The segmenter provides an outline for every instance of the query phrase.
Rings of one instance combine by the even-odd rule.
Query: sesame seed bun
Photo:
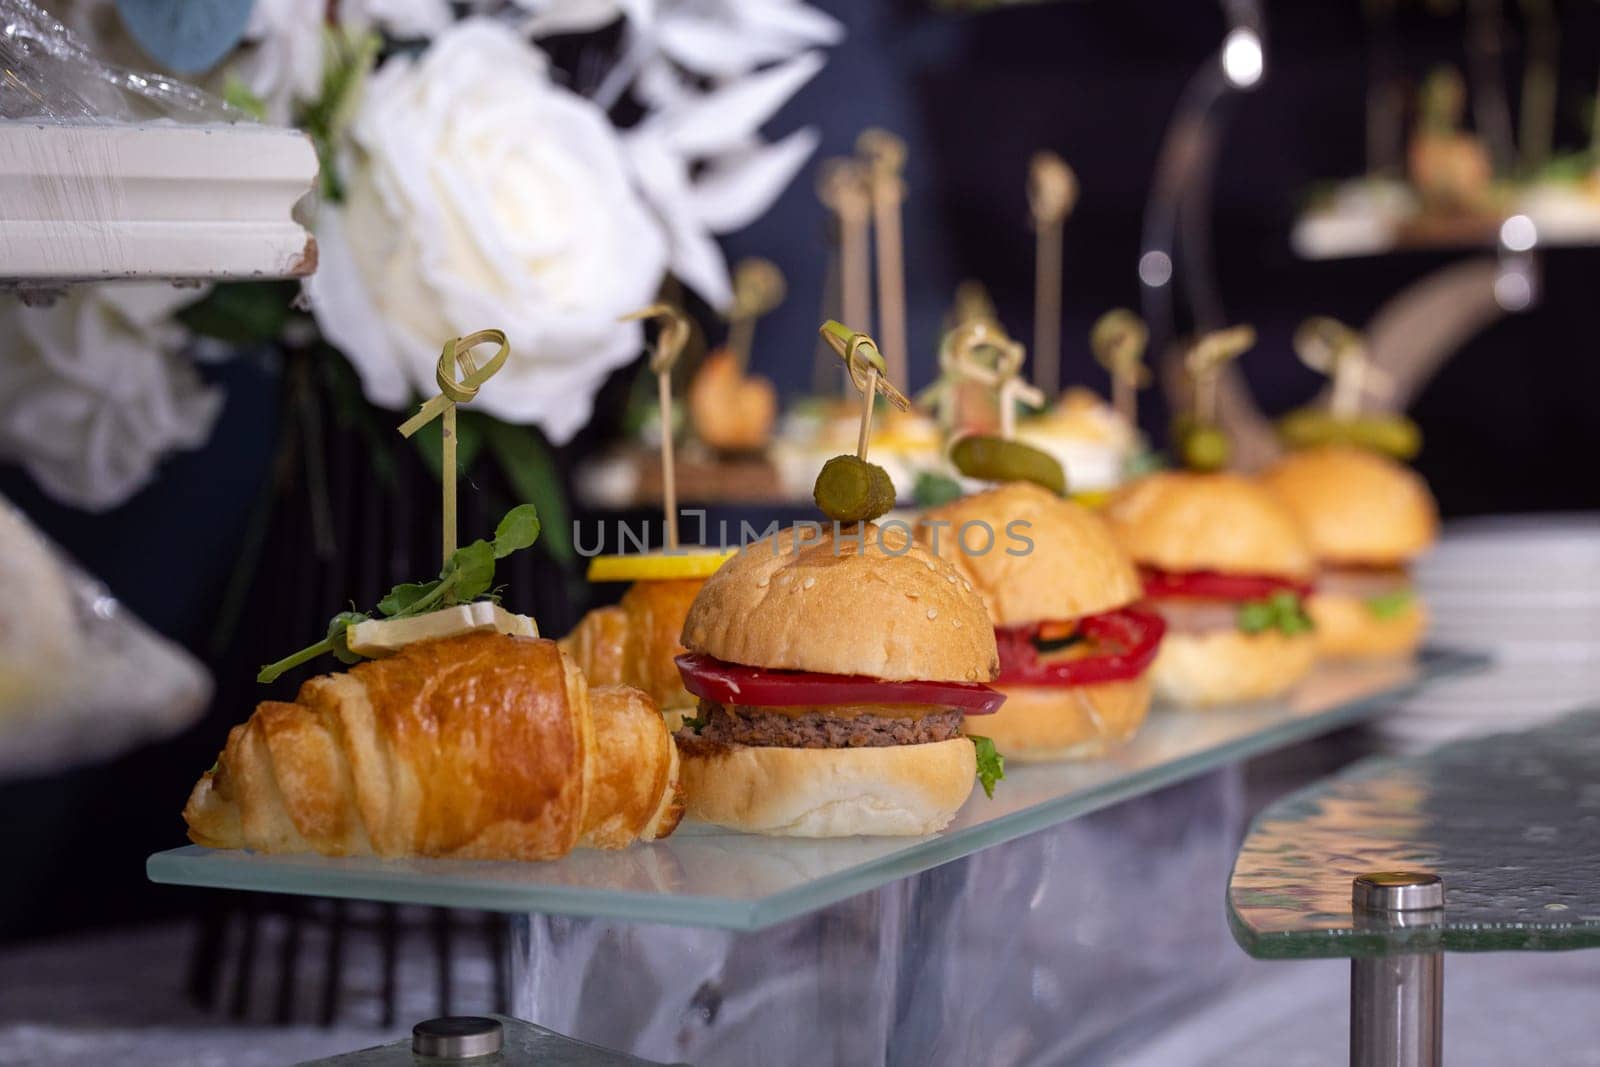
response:
[[[1423,479],[1408,467],[1375,452],[1351,446],[1328,445],[1291,452],[1262,474],[1263,483],[1293,512],[1307,534],[1315,554],[1325,563],[1387,566],[1404,564],[1428,549],[1438,537],[1437,507]]]
[[[1101,516],[1032,483],[1013,482],[927,511],[918,526],[918,537],[944,557],[954,560],[973,580],[996,626],[1007,627],[1051,620],[1070,620],[1123,607],[1142,596],[1138,571]],[[983,523],[993,532],[993,543],[986,552],[976,552],[985,542],[963,546],[960,532],[967,523]],[[1027,538],[1027,546],[1014,538]]]
[[[987,682],[998,676],[998,655],[989,617],[971,582],[951,565],[913,541],[905,523],[881,527],[870,523],[843,529],[790,527],[750,544],[708,579],[688,611],[681,642],[690,650],[747,666],[904,680]]]
[[[1174,573],[1203,571],[1300,579],[1310,578],[1315,569],[1315,557],[1293,513],[1274,495],[1255,480],[1236,474],[1173,471],[1150,474],[1119,490],[1108,503],[1105,513],[1122,545],[1138,564]]]

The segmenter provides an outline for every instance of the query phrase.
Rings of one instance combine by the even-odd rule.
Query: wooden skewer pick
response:
[[[777,266],[767,259],[752,257],[740,261],[735,267],[733,281],[734,303],[730,315],[729,347],[741,371],[748,369],[756,320],[781,304],[786,294],[785,279]]]
[[[1255,344],[1256,336],[1253,326],[1241,325],[1201,335],[1185,356],[1185,366],[1194,384],[1194,415],[1197,422],[1203,425],[1215,425],[1217,418],[1217,382],[1223,367]]]
[[[1144,323],[1133,312],[1119,308],[1108,312],[1098,319],[1091,330],[1090,345],[1097,361],[1111,374],[1113,389],[1113,403],[1120,416],[1130,428],[1137,428],[1137,390],[1148,384],[1151,375],[1142,362],[1148,341],[1148,331]]]
[[[868,234],[871,199],[863,169],[856,160],[838,159],[824,164],[819,183],[819,194],[822,200],[837,216],[839,229],[839,263],[840,313],[847,322],[868,322],[871,314]]]
[[[875,397],[881,394],[892,405],[902,411],[910,409],[910,402],[886,375],[885,360],[875,341],[867,334],[855,331],[835,320],[829,320],[820,327],[820,333],[831,349],[844,360],[851,383],[859,391],[862,401],[857,457],[863,461],[867,460]]]
[[[681,309],[666,303],[656,303],[625,316],[620,321],[659,320],[659,327],[655,349],[650,359],[650,368],[657,378],[660,427],[660,447],[662,468],[663,518],[668,552],[675,552],[679,549],[673,443],[671,384],[671,371],[690,339],[692,330],[689,320]]]
[[[1000,420],[1000,435],[1008,440],[1014,436],[1016,403],[1019,399],[1036,406],[1045,403],[1044,393],[1023,381],[1019,374],[1025,355],[1024,347],[993,325],[981,322],[971,322],[952,331],[947,345],[941,353],[943,368],[953,381],[971,381],[995,390]],[[976,354],[983,349],[994,352],[993,363],[987,366]]]
[[[1034,381],[1047,395],[1055,396],[1060,390],[1060,322],[1062,310],[1063,271],[1063,232],[1065,222],[1076,204],[1078,185],[1074,171],[1053,152],[1038,152],[1031,161],[1028,185],[1028,197],[1036,234],[1036,281],[1035,302]]]
[[[1318,316],[1307,319],[1296,331],[1293,342],[1298,356],[1306,366],[1329,377],[1333,383],[1329,411],[1336,419],[1347,420],[1359,417],[1364,395],[1384,396],[1391,389],[1391,381],[1368,357],[1364,338],[1359,332],[1330,317]]]
[[[857,137],[857,150],[865,162],[875,227],[880,331],[884,340],[883,351],[890,377],[899,381],[907,381],[907,336],[901,207],[905,194],[905,184],[901,176],[907,149],[901,139],[884,129],[870,128]]]
[[[487,329],[446,341],[436,367],[436,380],[440,391],[399,427],[400,434],[407,439],[436,417],[441,419],[442,555],[446,565],[457,548],[457,405],[468,403],[477,395],[479,388],[503,366],[510,353],[507,336],[499,329]],[[484,343],[498,344],[498,350],[484,365],[478,366],[470,350]]]

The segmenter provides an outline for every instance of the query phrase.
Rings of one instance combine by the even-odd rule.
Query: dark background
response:
[[[1162,135],[1184,83],[1213,55],[1225,28],[1219,7],[1207,4],[1126,0],[1017,6],[980,14],[936,13],[918,5],[826,1],[849,31],[822,73],[771,125],[775,134],[813,123],[822,131],[821,157],[849,153],[861,128],[881,124],[906,136],[911,152],[906,222],[913,382],[919,388],[932,378],[938,323],[962,277],[985,281],[1013,335],[1031,338],[1032,246],[1023,187],[1028,158],[1041,147],[1059,151],[1077,171],[1083,192],[1067,230],[1063,379],[1105,387],[1083,344],[1092,319],[1112,305],[1138,306],[1139,228]],[[257,697],[245,679],[270,648],[254,621],[280,614],[286,585],[340,582],[328,568],[308,570],[301,495],[284,495],[241,633],[213,641],[219,603],[278,441],[281,359],[260,351],[204,371],[227,388],[228,404],[207,447],[169,460],[156,484],[113,512],[91,517],[51,503],[14,469],[0,470],[0,489],[157,629],[199,653],[218,672],[219,696],[207,720],[181,737],[109,763],[43,780],[0,785],[1,940],[193,908],[201,894],[149,885],[142,876],[145,855],[183,842],[179,811],[189,787]],[[1359,325],[1400,288],[1453,260],[1449,254],[1414,254],[1336,262],[1301,262],[1287,246],[1295,204],[1311,182],[1362,170],[1368,51],[1359,3],[1270,4],[1267,10],[1267,76],[1258,90],[1229,100],[1213,218],[1220,293],[1230,320],[1255,323],[1263,339],[1242,365],[1264,408],[1275,413],[1307,400],[1319,382],[1289,355],[1288,336],[1302,317],[1322,312]],[[1418,465],[1436,488],[1445,515],[1596,508],[1600,491],[1581,467],[1600,445],[1593,409],[1600,371],[1593,315],[1600,251],[1577,249],[1546,252],[1542,303],[1485,330],[1429,386],[1413,409],[1427,441]],[[756,253],[776,260],[789,278],[789,301],[759,327],[754,365],[791,393],[809,386],[827,232],[809,167],[767,218],[725,242],[731,259]],[[1562,20],[1560,145],[1580,145],[1600,63],[1600,4],[1557,4]],[[1406,5],[1399,14],[1404,69],[1418,79],[1438,60],[1463,64],[1463,17]],[[564,467],[615,432],[632,375],[620,372],[604,392],[595,426],[562,452]],[[563,600],[572,585],[542,564],[537,581],[541,622],[554,634],[583,606]],[[1514,107],[1520,45],[1514,5],[1506,44]],[[355,517],[351,545],[382,535],[383,517]],[[334,488],[349,498],[364,486],[361,469],[348,469]],[[407,484],[427,486],[412,457],[402,452]],[[1146,429],[1161,441],[1160,412],[1146,410]]]

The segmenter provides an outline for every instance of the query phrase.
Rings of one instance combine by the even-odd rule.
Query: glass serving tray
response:
[[[1416,757],[1370,759],[1268,808],[1255,822],[1236,861],[1228,892],[1229,918],[1236,940],[1249,954],[1263,958],[1368,956],[1418,952],[1559,950],[1600,946],[1600,709],[1590,707],[1536,729],[1457,741]],[[1352,920],[1351,879],[1362,873],[1396,869],[1435,872],[1445,885],[1442,919],[1428,925],[1376,928]]]
[[[853,838],[822,840],[770,838],[687,824],[666,841],[612,852],[580,850],[558,861],[535,863],[269,855],[188,846],[155,854],[147,862],[148,877],[161,883],[521,912],[549,913],[746,930],[758,929],[1217,767],[1367,718],[1430,680],[1484,666],[1484,656],[1431,648],[1411,662],[1354,667],[1323,666],[1286,701],[1203,711],[1156,708],[1135,740],[1107,758],[1080,764],[1013,766],[990,800],[978,789],[944,833],[924,838]]]

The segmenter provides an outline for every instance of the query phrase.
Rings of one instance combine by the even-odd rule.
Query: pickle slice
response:
[[[828,460],[815,480],[813,496],[817,505],[829,519],[845,523],[870,521],[884,515],[894,507],[896,494],[893,483],[885,469],[852,455],[840,455]]]
[[[665,580],[705,578],[715,573],[726,560],[736,554],[736,549],[684,548],[672,553],[654,552],[619,555],[604,555],[591,558],[586,578],[591,582]]]
[[[1052,456],[1035,448],[1015,441],[989,435],[971,435],[957,440],[950,449],[950,461],[961,473],[972,478],[994,482],[1027,481],[1039,485],[1059,495],[1066,494],[1066,477],[1061,464]]]
[[[1421,446],[1421,432],[1415,423],[1405,415],[1394,413],[1362,415],[1352,419],[1339,419],[1320,409],[1302,408],[1291,412],[1280,419],[1277,425],[1278,434],[1285,443],[1295,448],[1329,444],[1347,444],[1370,449],[1398,460],[1408,460],[1415,457]]]
[[[1213,426],[1198,425],[1187,427],[1178,437],[1178,453],[1183,466],[1190,470],[1203,473],[1216,472],[1226,467],[1231,457],[1231,443],[1225,433]]]

